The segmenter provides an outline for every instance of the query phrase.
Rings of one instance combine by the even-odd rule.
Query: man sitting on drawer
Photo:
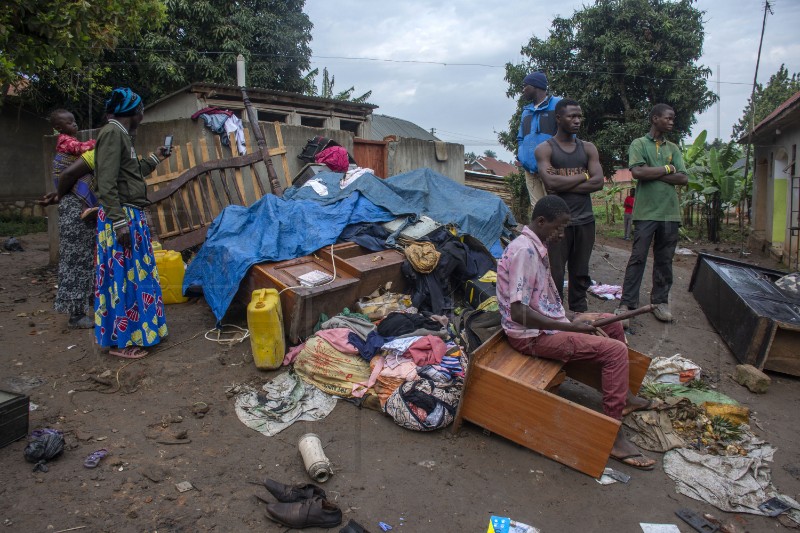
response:
[[[628,385],[628,352],[622,325],[616,322],[599,329],[591,325],[591,321],[605,315],[593,313],[577,314],[565,312],[550,270],[547,245],[555,243],[564,236],[564,229],[570,221],[570,210],[562,198],[550,194],[538,201],[534,208],[531,223],[506,248],[497,268],[497,295],[502,325],[513,348],[525,354],[565,361],[592,361],[601,365],[603,411],[607,416],[620,420],[630,412],[651,407],[649,402],[630,393]],[[612,448],[611,457],[635,468],[651,470],[656,461],[643,455],[620,431]]]

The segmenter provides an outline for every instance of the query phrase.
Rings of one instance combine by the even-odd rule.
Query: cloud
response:
[[[406,0],[389,4],[356,0],[308,0],[305,9],[314,25],[312,46],[314,67],[326,67],[336,78],[336,88],[344,89],[354,84],[357,95],[372,89],[370,102],[379,106],[376,112],[410,120],[427,129],[434,128],[441,139],[464,143],[467,151],[496,150],[504,160],[514,157],[497,144],[495,131],[505,130],[517,103],[505,97],[504,64],[521,62],[520,49],[533,35],[546,39],[553,18],[558,15],[568,17],[585,1],[555,2],[548,0],[508,0],[490,5],[478,0],[461,0],[456,3],[434,3],[418,0]],[[761,26],[762,1],[758,0],[698,0],[696,7],[705,11],[706,33],[704,53],[699,62],[715,71],[708,86],[716,92],[717,63],[721,68],[724,83],[721,87],[720,132],[723,139],[729,139],[732,126],[738,119],[749,97]],[[763,83],[784,62],[792,73],[800,70],[800,38],[795,27],[800,17],[800,2],[781,0],[775,4],[775,14],[768,18],[759,78]],[[699,117],[693,133],[706,129],[712,137],[716,135],[717,110],[715,105]]]

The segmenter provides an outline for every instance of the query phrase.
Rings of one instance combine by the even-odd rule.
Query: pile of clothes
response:
[[[235,134],[236,144],[237,150],[239,155],[244,155],[246,151],[245,137],[243,123],[232,111],[220,109],[215,107],[206,107],[190,116],[192,120],[202,119],[207,128],[219,135],[222,145],[229,146],[230,142],[228,136],[231,132]]]
[[[386,413],[400,425],[409,429],[427,431],[446,426],[453,421],[463,385],[467,360],[460,347],[451,340],[447,327],[449,320],[443,316],[419,313],[412,309],[391,312],[374,321],[364,315],[346,310],[342,313],[320,323],[317,331],[303,343],[288,352],[283,365],[292,365],[296,375],[306,382],[329,394],[356,401],[360,404]]]

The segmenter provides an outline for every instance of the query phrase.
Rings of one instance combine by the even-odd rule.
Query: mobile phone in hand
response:
[[[173,135],[167,135],[165,138],[164,142],[164,146],[163,155],[167,156],[171,155],[173,139]]]

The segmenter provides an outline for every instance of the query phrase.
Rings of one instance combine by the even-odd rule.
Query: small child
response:
[[[52,174],[56,191],[58,187],[60,173],[85,152],[94,149],[96,143],[94,139],[84,142],[78,141],[74,136],[79,130],[73,114],[65,109],[57,109],[50,114],[50,124],[59,135],[57,140],[56,153],[53,163]],[[80,213],[81,220],[97,214],[99,204],[93,190],[93,174],[86,174],[76,181],[71,191],[86,204],[86,208]]]

